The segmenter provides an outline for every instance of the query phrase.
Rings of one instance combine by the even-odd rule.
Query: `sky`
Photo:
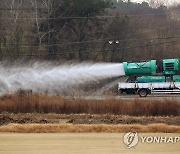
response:
[[[179,2],[180,4],[180,0],[167,0],[169,5],[173,4],[175,2]],[[145,1],[149,1],[147,0],[130,0],[133,2],[140,2],[138,3]]]

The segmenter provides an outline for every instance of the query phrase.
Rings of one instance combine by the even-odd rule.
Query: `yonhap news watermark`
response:
[[[145,135],[140,137],[137,132],[129,132],[125,134],[124,137],[123,141],[124,143],[127,147],[127,148],[131,148],[136,146],[139,142],[143,144],[146,143],[151,144],[155,143],[153,144],[169,143],[176,144],[174,143],[180,142],[180,135],[178,136],[151,136]]]

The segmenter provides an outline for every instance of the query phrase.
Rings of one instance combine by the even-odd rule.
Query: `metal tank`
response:
[[[123,63],[124,67],[125,74],[128,76],[133,75],[151,75],[156,74],[156,68],[157,68],[156,64],[156,60],[149,60],[151,61],[135,62],[125,62]]]
[[[161,82],[165,82],[166,78],[165,80],[165,76],[143,76],[141,77],[137,77],[137,78],[136,82],[141,83],[150,83]]]

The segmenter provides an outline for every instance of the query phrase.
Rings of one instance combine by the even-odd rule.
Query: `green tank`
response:
[[[161,82],[165,82],[165,76],[141,76],[143,77],[138,77],[136,81],[136,82],[141,83],[148,83]]]
[[[177,70],[178,72],[179,66],[179,59],[167,59],[163,60],[163,71],[165,75],[172,75],[176,74]]]
[[[174,75],[173,77],[173,81],[176,82],[180,82],[180,75]]]
[[[123,63],[124,67],[125,74],[128,76],[133,75],[152,75],[156,73],[156,68],[157,68],[156,64],[156,60],[150,60],[152,61],[139,62],[135,63],[137,62],[125,62]]]

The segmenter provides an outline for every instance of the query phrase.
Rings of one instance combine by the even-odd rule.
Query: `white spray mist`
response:
[[[78,90],[78,86],[83,84],[87,84],[94,81],[98,81],[102,79],[121,76],[125,75],[123,67],[123,64],[107,63],[94,63],[96,64],[90,63],[68,64],[55,65],[51,63],[41,62],[37,62],[32,64],[24,66],[15,65],[13,66],[0,64],[0,94],[8,93],[12,93],[20,89],[27,90],[31,90],[34,92],[39,92],[60,93],[64,93],[62,92],[70,93],[75,90]]]

